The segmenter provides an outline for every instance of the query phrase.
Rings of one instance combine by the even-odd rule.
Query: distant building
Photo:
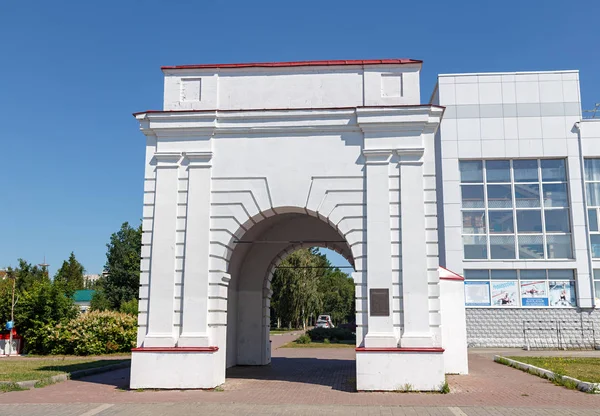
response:
[[[84,313],[88,311],[90,307],[92,298],[95,292],[94,290],[77,290],[73,296],[74,302],[78,307],[81,313]]]
[[[84,275],[84,287],[88,288],[93,286],[102,276],[101,274],[86,274],[88,275]]]

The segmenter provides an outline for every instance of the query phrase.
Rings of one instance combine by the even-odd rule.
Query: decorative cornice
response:
[[[187,166],[190,168],[194,168],[198,167],[202,168],[207,167],[211,167],[211,161],[213,153],[210,151],[206,151],[204,152],[185,152],[182,154],[184,158],[187,162]]]
[[[422,164],[423,160],[422,160],[425,150],[423,147],[410,147],[408,148],[399,148],[395,149],[395,152],[398,157],[398,162],[400,165],[409,164]]]
[[[393,149],[363,149],[362,153],[365,159],[365,164],[369,165],[370,164],[388,164],[390,160],[393,153]]]
[[[216,134],[223,135],[253,135],[282,133],[289,134],[361,131],[369,133],[399,136],[417,136],[428,130],[436,131],[444,108],[431,105],[405,105],[401,106],[356,107],[301,109],[227,110],[187,110],[153,111],[135,114],[136,119],[140,122],[140,129],[147,135],[155,135],[159,137],[202,137],[209,138]]]
[[[156,166],[160,168],[174,168],[179,166],[179,162],[181,159],[181,153],[169,152],[158,152],[154,154],[154,158],[156,162]]]

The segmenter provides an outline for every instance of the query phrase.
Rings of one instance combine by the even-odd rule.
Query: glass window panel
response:
[[[487,259],[487,238],[484,236],[463,236],[464,258],[467,259]]]
[[[584,159],[585,181],[600,181],[600,158],[595,158],[591,159]]]
[[[517,271],[515,270],[491,270],[491,278],[493,279],[510,280],[517,279]]]
[[[483,185],[461,185],[462,195],[462,204],[463,208],[484,208],[484,189]]]
[[[485,280],[489,279],[489,271],[487,270],[464,270],[464,275],[465,279],[481,279]]]
[[[599,231],[598,226],[598,214],[597,209],[589,209],[588,212],[589,227],[590,231]]]
[[[460,161],[459,166],[461,178],[461,183],[483,183],[483,176],[482,161]]]
[[[548,258],[572,258],[571,237],[570,235],[547,235],[546,239]]]
[[[513,160],[514,180],[516,182],[538,182],[538,160]]]
[[[565,209],[560,209],[556,210],[544,210],[546,232],[560,232],[569,233],[571,232],[569,214],[569,210]]]
[[[538,184],[515,184],[515,203],[517,208],[529,208],[540,207],[540,193]]]
[[[543,236],[539,235],[518,235],[518,241],[519,259],[543,259],[544,255]]]
[[[515,253],[514,236],[490,236],[490,245],[491,259],[515,259]]]
[[[486,234],[485,216],[485,211],[463,211],[463,233],[468,234]]]
[[[517,210],[517,229],[518,233],[542,233],[541,210]]]
[[[595,303],[596,305],[600,305],[600,281],[596,281],[595,284]]]
[[[546,279],[546,270],[541,269],[539,270],[520,270],[520,278],[522,279],[531,280]],[[528,239],[532,236],[527,236]]]
[[[570,280],[574,280],[574,271],[570,269],[552,270],[548,270],[548,273],[549,279],[559,279]]]
[[[514,233],[513,216],[513,210],[509,211],[488,211],[489,221],[490,233]]]
[[[595,258],[600,258],[600,234],[593,234],[591,235],[590,236],[591,243],[592,257]]]
[[[567,186],[566,184],[543,184],[544,202],[544,207],[568,207]]]
[[[487,185],[488,199],[488,208],[512,208],[512,194],[510,185]]]
[[[586,186],[587,202],[588,206],[600,206],[600,183],[587,183]]]
[[[542,181],[566,181],[565,159],[545,159],[541,160],[542,176]]]
[[[492,160],[490,161],[486,161],[486,176],[487,182],[510,182],[510,161],[506,160]]]
[[[594,269],[593,272],[594,279],[596,279],[600,280],[600,269]]]

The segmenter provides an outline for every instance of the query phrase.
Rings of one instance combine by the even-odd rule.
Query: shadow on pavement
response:
[[[237,366],[228,369],[226,375],[227,379],[248,379],[278,381],[323,385],[339,391],[356,392],[356,364],[354,360],[344,359],[295,358],[283,357],[273,357],[270,365],[264,366]]]

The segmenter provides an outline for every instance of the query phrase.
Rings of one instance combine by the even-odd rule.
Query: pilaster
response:
[[[212,152],[195,152],[193,153],[184,153],[188,171],[188,194],[186,212],[186,230],[184,258],[182,319],[182,329],[177,345],[181,347],[200,347],[209,346],[208,325],[208,297],[209,275],[210,211],[211,167]]]
[[[433,337],[430,329],[429,316],[429,295],[427,265],[427,257],[423,165],[424,148],[411,148],[395,149],[399,159],[401,199],[400,210],[401,214],[402,256],[402,288],[404,325],[400,343],[401,347],[433,347]]]
[[[181,153],[155,153],[154,158],[156,165],[156,181],[152,241],[152,252],[150,268],[149,285],[148,331],[144,341],[144,347],[175,347],[175,337],[173,321],[174,309],[174,304],[176,244],[177,188],[179,162],[181,158]]]
[[[365,348],[397,347],[397,339],[394,333],[391,301],[393,292],[391,252],[391,236],[389,173],[389,165],[393,150],[366,150],[362,151],[365,159],[366,190],[367,202],[366,206],[367,228],[367,275],[368,321],[368,331],[365,337]],[[377,309],[387,309],[387,313],[372,309],[378,302]],[[381,294],[375,299],[377,293]],[[387,302],[387,306],[381,302]]]

